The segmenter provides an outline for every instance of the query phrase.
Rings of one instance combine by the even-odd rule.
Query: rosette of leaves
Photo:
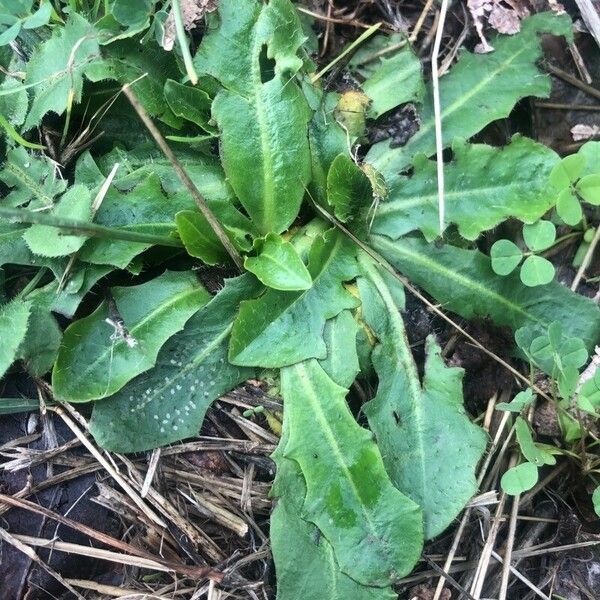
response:
[[[464,239],[433,244],[436,207],[433,178],[435,143],[431,88],[408,44],[380,57],[388,38],[380,37],[349,67],[362,95],[357,123],[363,131],[409,102],[420,112],[421,129],[401,147],[390,129],[368,151],[364,165],[351,152],[338,94],[326,91],[315,75],[305,28],[290,0],[220,0],[193,59],[200,82],[192,87],[177,59],[150,39],[152,3],[113,2],[95,5],[99,15],[70,14],[39,43],[24,71],[29,103],[20,133],[33,136],[38,126],[58,119],[68,137],[70,117],[84,118],[88,93],[106,95],[117,84],[129,84],[172,140],[196,140],[176,149],[177,156],[243,259],[245,271],[210,295],[189,266],[231,265],[220,242],[165,160],[152,153],[131,109],[117,102],[103,120],[103,141],[78,160],[67,182],[50,178],[41,155],[9,143],[1,178],[12,191],[0,206],[11,219],[0,222],[0,258],[9,265],[25,264],[37,271],[23,291],[7,286],[0,310],[0,338],[13,340],[0,356],[3,371],[22,364],[30,370],[34,342],[53,332],[55,347],[37,363],[36,377],[51,371],[56,398],[94,403],[90,431],[100,446],[119,452],[143,451],[196,435],[213,400],[266,369],[278,369],[284,401],[283,433],[274,458],[278,466],[272,533],[279,599],[320,596],[332,600],[392,599],[392,584],[412,569],[426,539],[441,534],[476,491],[475,470],[486,440],[465,412],[460,369],[446,367],[435,339],[427,339],[425,373],[422,381],[403,327],[404,289],[391,271],[399,271],[452,313],[531,333],[525,351],[567,391],[585,349],[591,349],[600,335],[600,308],[553,281],[531,288],[531,278],[494,273],[494,260],[473,248],[480,235],[512,217],[526,222],[527,263],[551,243],[541,218],[553,205],[549,176],[559,160],[554,152],[527,138],[515,137],[503,150],[468,141],[492,120],[506,116],[524,95],[548,96],[550,79],[537,68],[542,32],[572,36],[568,16],[541,13],[523,21],[521,34],[494,39],[494,54],[463,53],[442,82],[443,145],[454,150],[448,169],[448,216]],[[356,377],[366,378],[375,392],[364,407],[367,423],[359,423],[351,393]],[[52,313],[64,314],[73,321],[63,332]],[[108,189],[99,194],[116,161],[121,164]],[[575,340],[572,358],[559,353],[564,341]],[[88,239],[92,223],[106,236]],[[57,234],[70,217],[69,236]],[[554,320],[562,323],[561,337],[551,328]],[[528,165],[514,176],[518,164]]]
[[[505,239],[497,240],[490,249],[491,265],[494,272],[501,276],[509,275],[520,265],[519,277],[525,286],[532,287],[546,285],[553,280],[555,272],[553,264],[548,260],[538,254],[550,248],[556,242],[556,227],[549,221],[541,220],[529,225],[523,225],[523,241],[529,251],[524,252],[512,241]]]

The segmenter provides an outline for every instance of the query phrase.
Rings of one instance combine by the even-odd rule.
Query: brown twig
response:
[[[560,103],[537,101],[536,100],[535,105],[536,108],[540,108],[552,110],[558,110],[581,111],[600,111],[600,105],[592,105],[576,104]]]
[[[85,600],[85,598],[74,589],[68,582],[63,579],[61,575],[54,570],[41,559],[34,550],[18,539],[13,536],[0,527],[0,538],[27,556],[31,560],[37,564],[50,575],[60,583],[79,600]]]
[[[168,570],[195,577],[214,577],[220,580],[223,575],[209,567],[190,566],[171,562],[155,556],[141,549],[119,540],[76,521],[52,511],[46,508],[27,500],[14,498],[0,493],[0,502],[38,514],[42,515],[79,532],[101,543],[145,560],[149,560],[162,565]]]
[[[368,29],[373,26],[354,19],[347,19],[332,17],[311,11],[311,10],[298,6],[295,8],[300,12],[322,21],[356,27],[364,29]],[[382,30],[394,31],[382,23]]]
[[[239,270],[243,272],[243,261],[239,253],[226,234],[218,220],[193,182],[175,155],[158,129],[150,118],[148,114],[139,101],[129,84],[123,86],[122,90],[146,127],[173,167],[179,178],[192,196],[200,210]]]
[[[550,73],[579,89],[591,96],[600,100],[600,90],[580,80],[574,76],[546,61],[543,66]]]

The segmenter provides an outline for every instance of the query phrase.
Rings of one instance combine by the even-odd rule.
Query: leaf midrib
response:
[[[424,500],[426,496],[425,484],[427,477],[425,461],[426,451],[422,433],[426,419],[423,413],[422,391],[415,364],[406,344],[402,344],[399,340],[406,340],[406,335],[404,325],[387,286],[381,277],[376,271],[372,262],[367,268],[368,276],[374,284],[384,303],[389,315],[389,324],[393,331],[391,338],[393,346],[398,356],[399,362],[404,369],[409,381],[410,393],[417,425],[416,429],[419,449],[421,479],[420,483],[421,491],[419,498]]]
[[[401,198],[380,203],[377,212],[376,220],[380,216],[429,204],[437,209],[438,194],[437,192],[424,195],[405,196]],[[483,195],[497,191],[513,190],[518,191],[522,188],[531,188],[531,183],[526,181],[487,187],[467,188],[463,190],[444,190],[444,199],[451,200],[456,198],[460,200],[464,197],[479,194]],[[507,205],[492,205],[492,206],[501,208]]]
[[[519,48],[503,62],[496,69],[490,73],[469,91],[462,95],[453,103],[443,110],[440,116],[442,122],[467,103],[483,89],[489,85],[496,76],[507,68],[524,52],[530,49],[531,44],[525,44]],[[401,150],[408,149],[432,130],[436,124],[432,114],[431,118],[426,121],[419,130],[407,143]],[[377,166],[379,170],[385,171],[390,163],[396,158],[397,154],[392,149],[388,149],[388,151],[378,159]]]
[[[443,265],[417,252],[412,251],[398,244],[394,244],[392,240],[384,236],[376,235],[379,243],[387,246],[391,249],[413,258],[418,262],[434,271],[442,274],[449,279],[457,281],[465,287],[475,290],[483,296],[486,296],[505,306],[511,310],[536,323],[545,324],[543,320],[530,313],[518,305],[513,303],[505,297],[497,293],[467,277],[449,269]]]
[[[180,302],[184,302],[188,297],[201,292],[200,288],[192,288],[182,292],[168,300],[167,302],[154,309],[135,325],[127,331],[135,338],[135,333],[161,313],[167,310],[174,305]],[[103,353],[99,355],[97,359],[88,365],[84,371],[82,371],[79,377],[73,377],[75,383],[85,381],[89,373],[96,369],[99,364],[106,360],[107,356],[111,355],[126,343],[122,340],[118,340],[115,345],[105,349]],[[110,377],[107,382],[107,389],[111,383]],[[149,356],[143,351],[142,354],[146,359]],[[100,398],[107,397],[105,392]],[[73,388],[73,384],[69,387]]]
[[[201,352],[195,356],[193,360],[188,363],[183,368],[179,368],[174,376],[166,381],[162,378],[163,384],[153,389],[153,394],[149,395],[139,403],[139,409],[143,408],[156,399],[167,389],[178,382],[182,378],[192,371],[224,341],[231,331],[232,326],[231,322],[227,327],[205,346]]]
[[[311,377],[306,368],[306,363],[300,363],[289,368],[298,370],[299,377],[302,382],[305,389],[305,394],[312,409],[312,413],[320,425],[326,441],[332,450],[332,453],[340,467],[340,469],[350,483],[350,487],[364,517],[364,522],[368,525],[368,529],[375,539],[379,538],[378,532],[374,525],[369,512],[367,512],[356,484],[345,462],[343,453],[324,413],[312,383]],[[333,385],[339,387],[332,381]]]

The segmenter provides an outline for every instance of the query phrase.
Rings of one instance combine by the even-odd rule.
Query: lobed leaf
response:
[[[364,276],[359,279],[363,317],[380,341],[372,353],[372,361],[379,380],[376,397],[363,407],[382,454],[387,471],[394,485],[419,505],[423,512],[425,538],[429,539],[441,533],[452,521],[477,490],[475,469],[486,447],[486,437],[482,429],[472,424],[463,407],[462,382],[463,370],[446,367],[440,355],[440,349],[432,335],[427,338],[425,373],[422,385],[410,348],[400,311],[403,307],[403,295],[401,285],[386,272],[380,271],[371,260],[361,255]],[[402,306],[397,306],[397,298],[401,294]]]
[[[212,112],[221,132],[220,149],[224,169],[240,201],[261,233],[279,233],[287,229],[297,215],[310,177],[310,155],[307,136],[307,128],[311,113],[305,98],[297,84],[291,78],[303,64],[297,54],[304,37],[295,9],[289,0],[273,0],[265,5],[253,0],[241,4],[235,0],[221,0],[219,7],[220,25],[206,35],[195,57],[196,69],[215,77],[224,86],[213,102]]]
[[[302,509],[302,517],[315,523],[330,544],[341,570],[361,584],[381,586],[388,585],[411,570],[420,554],[422,542],[422,517],[417,505],[393,487],[385,471],[381,456],[369,432],[357,424],[345,402],[346,389],[333,382],[316,360],[312,359],[281,369],[281,383],[289,432],[289,439],[284,449],[284,457],[297,462],[306,482],[306,496]]]
[[[550,93],[550,76],[541,73],[536,64],[542,54],[541,50],[540,33],[550,33],[572,39],[571,20],[567,14],[559,16],[551,12],[537,14],[522,20],[520,34],[512,36],[500,35],[493,40],[494,52],[483,54],[464,52],[450,72],[440,80],[441,118],[444,146],[449,146],[456,137],[468,139],[492,121],[508,116],[517,101],[526,96],[547,97]],[[367,160],[387,177],[395,175],[412,163],[414,157],[420,153],[430,156],[435,153],[435,125],[432,88],[429,84],[424,100],[419,131],[402,148],[392,148],[388,140],[374,144],[367,154]]]
[[[115,395],[95,404],[90,429],[97,442],[104,448],[117,452],[138,452],[162,446],[188,437],[197,435],[207,409],[214,400],[254,374],[254,370],[232,366],[227,360],[227,346],[234,316],[242,299],[258,292],[259,286],[252,277],[245,275],[226,282],[225,288],[187,322],[183,330],[171,338],[160,351],[154,368],[134,379]]]
[[[113,288],[114,307],[105,301],[90,315],[74,322],[66,330],[53,373],[52,382],[55,395],[61,399],[78,402],[105,398],[115,393],[136,376],[153,367],[160,349],[166,341],[184,326],[185,322],[207,302],[210,296],[198,283],[193,273],[167,272],[139,286]]]
[[[491,229],[511,216],[529,224],[535,222],[553,206],[555,200],[549,180],[550,173],[559,160],[554,151],[525,137],[515,136],[508,146],[497,148],[481,144],[471,144],[456,140],[453,145],[453,160],[444,166],[446,223],[456,223],[461,236],[474,241],[483,231]],[[436,173],[436,162],[422,158],[415,159],[414,172],[410,177],[392,175],[387,178],[390,190],[388,199],[377,207],[371,231],[396,239],[418,228],[429,241],[435,239],[439,234],[438,197]]]
[[[379,588],[362,585],[341,571],[331,545],[315,525],[301,516],[306,493],[306,484],[299,464],[294,460],[284,457],[289,438],[288,412],[284,410],[282,437],[272,457],[277,465],[276,477],[271,492],[277,501],[270,520],[270,539],[277,575],[277,600],[292,600],[317,597],[329,600],[337,600],[341,598],[352,600],[393,600],[396,596],[389,587]],[[346,388],[352,384],[358,372],[358,360],[356,354],[356,338],[357,324],[350,311],[346,310],[327,322],[324,336],[327,347],[327,357],[319,363],[334,382]]]

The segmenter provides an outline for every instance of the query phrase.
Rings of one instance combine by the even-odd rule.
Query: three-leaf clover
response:
[[[583,201],[596,206],[600,205],[600,173],[586,173],[587,161],[584,155],[578,153],[564,158],[556,165],[550,175],[550,183],[558,192],[556,211],[561,220],[568,225],[575,226],[581,221],[583,214],[580,202]]]
[[[516,244],[509,240],[503,239],[496,241],[493,245],[490,252],[492,269],[499,275],[504,276],[514,271],[521,262],[524,256],[526,257],[521,266],[520,273],[520,279],[526,286],[533,287],[549,283],[554,277],[555,269],[551,262],[536,253],[547,249],[556,241],[556,228],[550,221],[540,220],[532,224],[526,224],[523,228],[523,239],[530,252],[523,252]]]
[[[557,380],[560,394],[564,398],[569,398],[575,391],[579,377],[579,368],[586,364],[588,354],[582,339],[573,337],[568,338],[563,334],[562,326],[557,320],[550,324],[546,333],[538,336],[531,328],[525,327],[518,330],[515,334],[515,341],[531,362],[546,372],[551,374]]]

